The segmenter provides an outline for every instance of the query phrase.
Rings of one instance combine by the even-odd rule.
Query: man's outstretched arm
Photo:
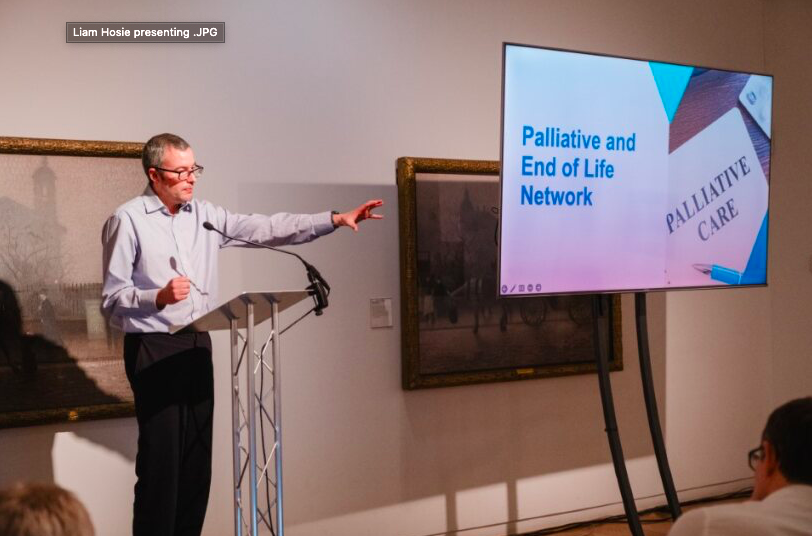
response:
[[[345,213],[327,212],[316,214],[301,214],[279,213],[268,216],[260,214],[241,214],[231,213],[221,207],[213,207],[217,211],[216,226],[226,234],[242,240],[246,240],[270,246],[280,246],[306,243],[332,232],[336,227],[347,226],[357,231],[359,222],[368,219],[382,219],[381,215],[372,213],[373,209],[383,205],[383,200],[370,200],[356,208]],[[221,247],[237,246],[247,247],[239,242],[222,239]]]

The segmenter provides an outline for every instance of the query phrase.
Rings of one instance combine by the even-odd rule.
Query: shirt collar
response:
[[[778,497],[782,497],[786,495],[794,495],[807,497],[812,501],[812,486],[805,484],[788,483],[789,484],[775,491],[766,497],[764,498],[764,502],[770,502],[778,500]]]
[[[168,214],[170,213],[164,204],[151,187],[150,185],[147,185],[142,195],[145,209],[145,213],[149,214],[163,210]],[[192,208],[191,203],[184,203],[180,208],[178,212],[184,211],[187,212],[191,212]]]

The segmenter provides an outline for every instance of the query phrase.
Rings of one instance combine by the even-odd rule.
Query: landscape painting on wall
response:
[[[595,372],[595,339],[592,306],[595,298],[609,311],[609,328],[602,346],[608,350],[610,370],[622,370],[620,296],[568,295],[541,297],[497,298],[496,286],[499,191],[499,161],[402,158],[398,160],[398,184],[401,266],[402,332],[402,382],[406,390]]]
[[[133,415],[132,395],[124,371],[122,355],[122,334],[109,328],[101,314],[102,259],[101,232],[103,224],[116,207],[145,190],[146,182],[139,160],[142,144],[20,138],[0,138],[0,428]]]

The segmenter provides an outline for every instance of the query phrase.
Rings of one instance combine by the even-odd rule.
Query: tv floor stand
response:
[[[616,475],[629,528],[634,536],[644,536],[627,472],[616,419],[609,372],[608,351],[604,343],[609,324],[608,317],[609,309],[604,298],[596,295],[593,299],[593,307],[595,351],[601,399],[606,431]],[[674,485],[668,460],[660,424],[652,376],[648,339],[646,301],[646,293],[638,291],[635,295],[635,313],[638,349],[642,385],[651,436],[660,475],[671,516],[675,521],[681,514],[681,509]]]

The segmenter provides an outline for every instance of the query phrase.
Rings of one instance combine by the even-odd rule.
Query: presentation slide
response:
[[[766,284],[768,203],[772,77],[752,74],[507,44],[504,51],[501,181],[499,292],[501,296],[715,287]]]

